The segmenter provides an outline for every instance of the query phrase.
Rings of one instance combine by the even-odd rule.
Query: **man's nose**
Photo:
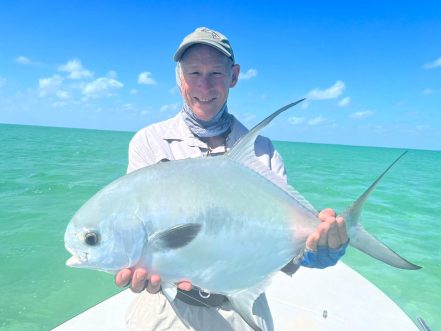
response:
[[[210,76],[208,75],[202,75],[199,80],[199,87],[205,89],[210,89],[212,86],[212,80]]]

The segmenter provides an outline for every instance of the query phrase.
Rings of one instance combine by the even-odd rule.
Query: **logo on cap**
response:
[[[205,32],[210,33],[213,39],[221,39],[219,35],[214,31],[207,28],[200,29],[202,30],[200,31]]]

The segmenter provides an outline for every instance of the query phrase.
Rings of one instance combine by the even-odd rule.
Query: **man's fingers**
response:
[[[141,268],[137,268],[139,269],[136,269],[133,275],[131,284],[131,288],[133,292],[138,293],[142,292],[146,287],[146,284],[148,279],[148,275],[146,270]]]
[[[146,288],[147,292],[151,293],[152,294],[159,292],[160,288],[160,276],[155,274],[151,275]]]
[[[334,249],[340,247],[342,243],[340,237],[336,223],[336,221],[335,217],[329,217],[326,222],[330,225],[329,230],[327,236],[327,246]]]
[[[320,224],[317,230],[320,236],[318,243],[319,246],[327,246],[328,244],[328,233],[330,228],[330,224],[328,222],[324,222]]]
[[[340,216],[336,218],[336,225],[341,242],[341,244],[345,244],[348,240],[350,238],[348,238],[346,226],[345,221],[343,217]]]
[[[178,288],[184,291],[190,291],[192,288],[192,283],[188,281],[183,281],[179,282],[177,286],[178,286]]]
[[[323,222],[324,222],[330,217],[335,217],[336,215],[335,211],[331,208],[326,208],[321,211],[320,211],[319,215],[319,219]]]
[[[132,276],[132,271],[129,269],[122,269],[116,274],[115,279],[115,284],[119,287],[126,287],[130,283]]]
[[[316,251],[319,238],[319,234],[317,231],[308,236],[306,243],[306,248],[310,251]]]
[[[120,287],[124,287],[131,283],[130,287],[133,292],[138,293],[142,292],[144,289],[148,292],[152,294],[158,293],[161,288],[161,279],[159,275],[155,274],[149,275],[146,269],[138,268],[133,271],[129,269],[123,269],[118,272],[115,277],[115,281],[116,285]],[[192,289],[192,283],[189,281],[183,281],[178,283],[178,288],[185,291],[188,291]]]

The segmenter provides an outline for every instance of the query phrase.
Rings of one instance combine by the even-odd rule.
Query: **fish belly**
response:
[[[290,261],[304,246],[305,235],[297,235],[308,221],[301,208],[296,208],[295,200],[285,192],[256,172],[225,158],[212,158],[204,160],[185,160],[166,163],[157,169],[158,173],[154,177],[159,179],[155,186],[151,185],[144,204],[147,208],[144,220],[149,233],[159,232],[179,224],[190,223],[202,223],[202,229],[193,241],[181,248],[160,250],[148,249],[145,258],[153,272],[159,273],[164,281],[174,282],[184,279],[191,280],[193,284],[216,293],[229,293],[256,285]]]

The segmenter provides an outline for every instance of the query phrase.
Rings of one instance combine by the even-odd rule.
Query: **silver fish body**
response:
[[[116,180],[97,193],[79,209],[70,222],[65,233],[65,246],[72,256],[66,263],[70,266],[114,272],[124,268],[140,266],[160,275],[164,292],[171,302],[174,298],[169,285],[182,280],[189,280],[195,285],[210,292],[227,295],[232,306],[254,330],[260,330],[259,324],[252,312],[252,303],[264,290],[266,281],[275,273],[305,249],[306,238],[319,225],[318,214],[308,201],[270,170],[264,167],[256,157],[254,151],[254,142],[260,130],[283,111],[303,100],[299,100],[280,109],[265,119],[239,140],[227,155],[159,163],[136,171]],[[341,215],[345,218],[351,245],[376,258],[398,268],[415,269],[419,267],[405,260],[367,232],[359,222],[362,207],[369,195],[386,173],[404,153]]]
[[[285,265],[304,248],[307,235],[313,231],[318,222],[315,212],[303,206],[295,199],[258,173],[226,157],[220,156],[202,159],[189,159],[163,163],[138,170],[115,181],[101,191],[75,215],[66,233],[66,243],[77,228],[106,229],[98,231],[102,237],[109,236],[104,231],[119,232],[120,228],[129,226],[134,233],[127,238],[122,237],[120,241],[113,241],[111,250],[121,252],[131,244],[127,240],[142,246],[131,250],[134,254],[123,264],[110,264],[100,265],[99,260],[89,267],[111,271],[134,266],[142,266],[160,275],[164,282],[175,282],[187,278],[197,286],[218,293],[228,294],[257,284]],[[177,249],[162,247],[155,242],[155,235],[178,225],[201,223],[201,230],[190,243]],[[82,221],[91,219],[100,220],[99,224],[85,226]]]

